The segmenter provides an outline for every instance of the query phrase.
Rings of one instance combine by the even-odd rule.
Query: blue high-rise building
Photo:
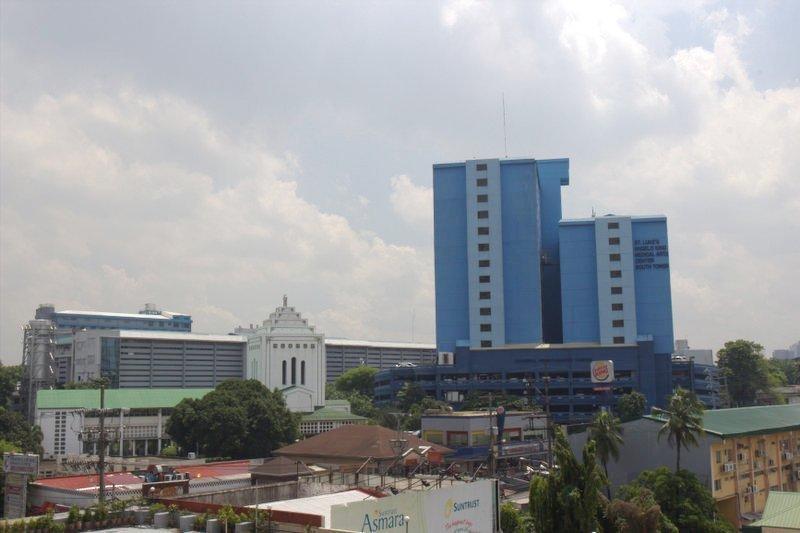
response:
[[[608,215],[602,217],[561,221],[559,228],[561,252],[561,281],[563,336],[564,343],[591,342],[605,345],[620,344],[633,344],[642,340],[652,340],[654,354],[671,354],[674,346],[666,217],[660,216],[637,217]]]
[[[433,170],[437,349],[452,353],[457,346],[485,348],[514,344],[562,341],[561,322],[558,226],[561,215],[561,187],[569,184],[569,163],[567,159],[541,160],[526,159],[514,160],[483,159],[451,164],[435,164]]]
[[[600,406],[613,405],[620,396],[633,390],[643,392],[649,405],[662,405],[677,382],[672,370],[673,330],[666,217],[660,216],[609,216],[562,220],[561,187],[570,184],[568,159],[534,160],[483,159],[433,166],[435,268],[438,365],[428,367],[388,369],[377,373],[375,393],[379,403],[393,400],[405,381],[414,380],[429,394],[458,403],[469,393],[494,391],[521,395],[541,391],[544,383],[550,383],[553,413],[560,420],[585,420]],[[592,361],[611,360],[616,371],[611,385],[597,387],[591,374]],[[703,373],[691,372],[691,389],[711,391],[704,399],[713,397],[713,383]]]

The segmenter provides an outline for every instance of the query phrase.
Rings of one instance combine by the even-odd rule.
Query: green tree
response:
[[[43,449],[41,444],[42,438],[42,434],[39,426],[33,426],[20,414],[9,410],[4,407],[0,407],[0,434],[3,440],[18,448],[21,452],[43,454]]]
[[[589,438],[595,441],[597,456],[601,461],[606,479],[606,487],[607,497],[611,500],[610,485],[608,481],[608,473],[607,464],[609,459],[616,461],[619,459],[619,447],[623,441],[621,431],[620,420],[612,415],[609,411],[604,411],[597,412],[589,428]]]
[[[769,359],[767,361],[769,366],[774,369],[773,372],[782,374],[785,378],[785,384],[790,385],[795,385],[800,384],[800,361],[794,360]]]
[[[667,417],[657,434],[659,438],[666,435],[669,443],[676,447],[676,472],[680,471],[681,447],[689,450],[690,446],[698,446],[697,437],[705,434],[702,425],[704,406],[696,397],[694,393],[678,387],[669,400],[667,410],[661,412]]]
[[[726,342],[724,346],[718,353],[718,365],[726,381],[728,395],[735,406],[746,406],[755,405],[758,391],[769,392],[771,385],[769,369],[763,354],[763,346],[754,342],[740,339],[733,341]]]
[[[439,401],[426,396],[419,402],[413,405],[409,408],[405,417],[403,417],[402,424],[403,429],[407,431],[416,431],[421,429],[421,418],[425,411],[434,409],[439,410],[451,410],[446,402]]]
[[[83,381],[79,382],[71,381],[63,384],[62,388],[66,390],[72,390],[95,389],[100,389],[100,382],[97,380],[91,380],[89,381]]]
[[[0,407],[10,407],[12,402],[12,395],[15,392],[22,377],[22,365],[7,366],[0,364]]]
[[[621,421],[626,422],[638,419],[644,415],[646,407],[646,399],[644,395],[636,390],[621,396],[617,403],[617,411]]]
[[[502,504],[500,511],[500,517],[501,529],[503,533],[525,533],[524,516],[514,505],[508,502]]]
[[[553,469],[548,476],[536,476],[531,480],[529,499],[529,507],[534,528],[536,532],[568,531],[583,532],[596,531],[600,525],[598,519],[602,504],[601,488],[605,482],[603,473],[596,461],[595,441],[589,440],[583,449],[582,461],[578,461],[571,449],[563,430],[557,427],[555,431],[554,455],[558,468]]]
[[[397,395],[397,399],[398,407],[403,411],[408,412],[413,405],[421,402],[426,396],[425,392],[417,382],[406,381],[398,392]]]
[[[461,411],[485,410],[503,405],[507,410],[530,410],[535,408],[529,404],[527,399],[521,396],[507,394],[503,392],[494,392],[492,393],[473,390],[467,393],[459,408]]]
[[[374,377],[378,370],[372,367],[362,365],[345,372],[336,379],[334,383],[335,389],[346,394],[353,393],[357,393],[370,398],[374,397]]]
[[[272,391],[256,380],[232,380],[221,383],[215,390],[198,400],[185,399],[174,409],[179,415],[173,423],[172,416],[167,424],[167,431],[184,451],[192,451],[196,448],[208,456],[216,456],[240,458],[263,457],[274,449],[294,441],[298,432],[298,417],[287,409],[282,394],[276,390]]]
[[[666,467],[659,467],[658,469],[642,471],[635,481],[618,489],[618,497],[626,502],[647,501],[651,494],[661,511],[671,523],[682,533],[706,532],[711,533],[732,533],[735,529],[716,513],[715,501],[709,490],[702,484],[692,472],[683,469],[674,474]]]

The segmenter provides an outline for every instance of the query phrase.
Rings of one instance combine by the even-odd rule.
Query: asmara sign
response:
[[[331,510],[332,523],[329,527],[365,533],[392,532],[427,533],[490,533],[495,530],[496,512],[496,483],[490,479],[459,485],[446,488],[429,490],[410,490],[399,495],[335,506]]]

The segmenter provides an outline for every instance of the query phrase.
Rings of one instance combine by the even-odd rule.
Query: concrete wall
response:
[[[610,460],[607,466],[613,494],[620,485],[632,482],[643,471],[665,466],[671,470],[675,470],[676,449],[670,446],[666,437],[658,438],[659,423],[646,418],[622,424],[624,442],[620,447],[619,461]],[[708,434],[698,439],[700,446],[681,450],[681,468],[692,471],[702,483],[711,489],[710,444],[718,439]],[[567,436],[574,453],[579,456],[588,438],[588,431]]]

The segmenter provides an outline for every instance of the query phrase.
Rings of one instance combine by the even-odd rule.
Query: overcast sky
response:
[[[800,338],[800,1],[718,3],[705,1],[488,3],[456,0],[438,4],[431,2],[0,2],[0,207],[0,354],[7,365],[21,358],[21,328],[42,301],[59,308],[135,312],[147,301],[194,316],[196,331],[219,333],[263,320],[284,295],[326,335],[387,340],[411,340],[426,341],[434,341],[431,163],[504,155],[501,98],[505,92],[509,157],[571,158],[571,184],[562,191],[565,217],[599,214],[664,214],[668,216],[675,334],[695,348],[719,348],[726,339],[749,338],[775,350]]]

